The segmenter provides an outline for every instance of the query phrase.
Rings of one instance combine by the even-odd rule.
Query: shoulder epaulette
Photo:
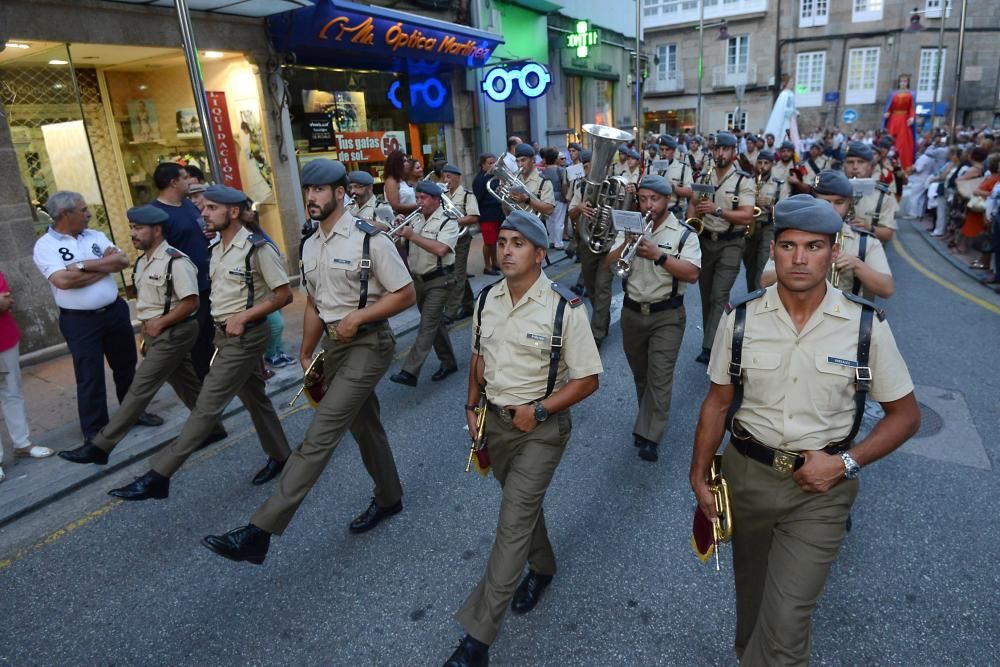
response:
[[[258,235],[253,233],[249,235],[248,239],[252,245],[259,248],[263,246],[269,242],[263,235]]]
[[[861,235],[865,235],[874,238],[878,238],[873,232],[862,229],[854,228],[854,233]]]
[[[885,321],[885,312],[883,309],[879,309],[874,302],[857,295],[844,291],[843,295],[849,300],[863,306],[872,308],[880,321]]]
[[[750,177],[751,175],[747,172],[743,170],[739,169],[736,169],[737,176],[738,175],[746,177]]]
[[[780,179],[772,178],[772,181],[777,184],[779,185],[783,185],[785,181]]]
[[[361,219],[355,219],[355,224],[356,228],[360,230],[369,235],[373,235],[378,234],[380,230],[373,224],[365,220]]]
[[[688,230],[697,236],[697,232],[695,228],[687,223],[686,221],[675,218],[678,222],[681,227]]]
[[[570,289],[556,282],[551,282],[551,288],[564,299],[565,299],[570,306],[571,307],[575,308],[579,306],[583,303],[581,298]]]
[[[164,251],[167,255],[173,258],[178,258],[187,257],[187,255],[173,247],[169,247]]]
[[[763,296],[767,290],[762,288],[748,294],[741,298],[729,303],[726,308],[726,312],[729,313],[737,307]]]
[[[880,181],[875,183],[875,189],[887,194],[889,193],[889,189],[888,185]]]

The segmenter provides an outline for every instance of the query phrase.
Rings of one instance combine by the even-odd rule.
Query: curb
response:
[[[972,279],[978,284],[985,275],[982,273],[970,268],[965,262],[957,258],[932,236],[923,226],[920,219],[908,218],[911,226],[927,243],[933,250],[950,263],[957,269]]]

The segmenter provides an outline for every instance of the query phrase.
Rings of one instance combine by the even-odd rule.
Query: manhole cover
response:
[[[922,438],[934,436],[942,430],[944,423],[940,414],[924,403],[917,401],[921,414],[921,426],[913,438]],[[867,401],[860,431],[862,435],[867,435],[884,416],[884,412],[878,402]],[[856,439],[861,440],[861,435]]]

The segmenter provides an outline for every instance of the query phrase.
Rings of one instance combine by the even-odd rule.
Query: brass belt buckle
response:
[[[337,331],[337,322],[326,324],[327,334],[331,341],[335,342],[339,342],[339,335]]]
[[[641,314],[647,316],[651,314],[650,303],[646,302],[642,302],[644,303],[640,303],[640,308]]]
[[[710,233],[710,239],[714,242],[719,240],[719,232],[713,231],[711,232]]]
[[[782,474],[789,474],[793,472],[797,455],[792,454],[782,451],[774,450],[774,457],[772,463],[772,468]]]

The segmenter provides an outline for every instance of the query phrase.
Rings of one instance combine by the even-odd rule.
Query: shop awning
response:
[[[267,19],[269,33],[276,51],[294,54],[297,64],[340,66],[357,64],[400,71],[420,70],[425,63],[437,63],[476,69],[485,65],[495,48],[504,41],[500,35],[461,25],[372,5],[365,5],[337,0],[316,0],[316,5],[272,16]]]
[[[189,0],[188,5],[190,10],[251,17],[264,17],[274,14],[309,6],[313,4],[313,0]],[[127,4],[171,8],[175,8],[175,0],[106,0]]]

